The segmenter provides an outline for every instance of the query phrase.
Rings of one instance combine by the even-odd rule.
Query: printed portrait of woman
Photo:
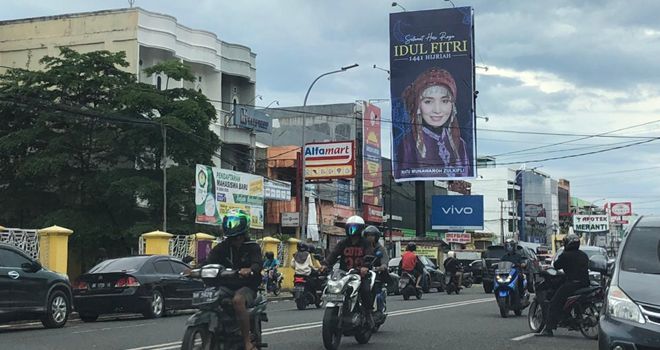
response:
[[[472,176],[472,168],[467,153],[466,144],[461,135],[461,128],[459,124],[456,104],[457,94],[457,85],[451,74],[447,70],[436,68],[430,68],[418,76],[402,93],[402,97],[409,119],[410,126],[397,147],[398,170],[402,178],[427,177],[463,177]]]

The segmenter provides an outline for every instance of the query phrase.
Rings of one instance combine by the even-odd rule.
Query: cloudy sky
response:
[[[572,195],[601,204],[605,201],[631,200],[637,213],[660,213],[660,141],[654,142],[651,137],[660,137],[660,25],[660,1],[531,1],[453,0],[457,6],[473,6],[475,11],[478,105],[478,115],[489,119],[478,119],[478,155],[496,155],[498,163],[515,169],[524,163],[527,168],[537,167],[554,178],[565,178],[571,181]],[[318,74],[356,63],[361,67],[320,80],[310,95],[309,104],[333,103],[390,98],[387,73],[373,68],[373,64],[388,69],[388,13],[402,10],[382,0],[325,0],[159,1],[136,0],[135,6],[175,16],[185,26],[213,31],[224,41],[248,45],[257,55],[257,94],[263,95],[263,106],[277,99],[281,106],[301,105],[308,86]],[[22,1],[4,1],[0,20],[126,7],[127,0]],[[401,0],[400,4],[410,11],[449,7],[449,2],[440,0]],[[389,117],[389,101],[378,101],[385,118]],[[548,161],[538,160],[595,152],[589,155]],[[384,137],[389,138],[389,125],[385,124]]]

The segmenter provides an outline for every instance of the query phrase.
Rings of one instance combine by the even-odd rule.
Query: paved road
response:
[[[389,296],[388,305],[390,314],[386,323],[367,345],[359,346],[352,337],[342,339],[342,349],[400,349],[404,347],[418,349],[551,349],[592,350],[597,348],[596,342],[584,339],[579,332],[558,331],[556,337],[551,339],[539,339],[530,336],[525,317],[500,318],[497,307],[491,295],[486,295],[475,287],[458,296],[441,293],[425,294],[422,300],[403,301],[400,296]],[[184,323],[189,315],[177,315],[155,320],[147,320],[136,316],[106,317],[95,323],[83,323],[78,320],[71,321],[62,329],[47,330],[35,323],[19,325],[0,326],[0,348],[15,350],[99,349],[136,350],[177,350],[184,331]],[[323,310],[310,309],[299,312],[291,301],[280,301],[269,304],[269,322],[264,325],[264,338],[270,349],[301,349],[323,350],[320,324]]]

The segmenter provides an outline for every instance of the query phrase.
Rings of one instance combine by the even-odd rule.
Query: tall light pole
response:
[[[301,136],[302,134],[301,152],[302,150],[301,159],[301,192],[300,221],[301,225],[300,238],[304,240],[306,237],[306,228],[305,205],[305,176],[306,178],[305,169],[305,139],[306,117],[306,105],[309,94],[312,88],[319,79],[325,76],[337,73],[340,73],[359,66],[357,63],[349,66],[342,67],[338,70],[331,71],[320,75],[312,82],[307,91],[304,100],[303,108],[304,112],[302,120],[302,129]]]
[[[503,205],[505,201],[505,199],[503,198],[498,198],[498,200],[500,203],[500,216],[501,240],[501,244],[504,245],[504,224],[503,209]]]

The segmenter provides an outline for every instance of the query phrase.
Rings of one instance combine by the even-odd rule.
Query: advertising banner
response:
[[[307,180],[323,180],[341,178],[351,178],[355,176],[355,160],[356,162],[354,141],[344,141],[342,142],[330,142],[310,143],[305,145],[304,159],[305,165],[305,176]]]
[[[412,12],[390,13],[390,57],[393,145],[393,167],[395,181],[436,180],[475,178],[476,174],[476,139],[474,97],[474,48],[473,15],[471,6],[455,8]]]
[[[281,213],[281,226],[284,227],[299,227],[300,225],[300,219],[299,221],[300,216],[298,212],[285,212]]]
[[[382,176],[381,153],[381,109],[365,101],[363,109],[363,177],[363,191],[362,202],[374,206],[382,206]]]
[[[471,242],[471,235],[470,233],[458,232],[449,232],[445,234],[445,242],[450,243],[455,243],[466,244]]]
[[[367,204],[363,204],[363,217],[366,222],[377,223],[382,223],[383,221],[383,208],[379,206],[375,206]]]
[[[196,223],[214,225],[221,225],[224,216],[229,209],[241,209],[251,214],[251,228],[258,229],[264,229],[264,179],[260,176],[202,165],[197,164],[196,169]]]
[[[291,183],[286,181],[266,179],[264,179],[264,198],[267,199],[286,201],[291,200]]]
[[[573,228],[575,233],[602,233],[609,232],[609,223],[607,215],[577,215],[573,216],[574,222]]]
[[[610,210],[611,216],[631,216],[632,214],[632,203],[630,202],[620,202],[616,203],[610,203]]]
[[[463,230],[482,230],[484,223],[484,209],[483,196],[479,195],[445,195],[441,196],[432,196],[432,229]]]
[[[257,110],[251,107],[238,106],[236,109],[236,114],[234,117],[234,125],[239,127],[248,129],[253,130],[256,132],[268,133],[268,134],[272,133],[271,119],[266,113],[261,110]]]
[[[339,179],[341,180],[337,180],[337,199],[336,203],[340,205],[347,206],[351,206],[351,192],[350,181]]]
[[[417,245],[416,252],[415,250],[416,255],[420,256],[424,256],[430,259],[437,259],[438,257],[438,247],[430,246],[423,246]],[[405,245],[403,245],[400,250],[400,251],[402,255],[405,251]]]

